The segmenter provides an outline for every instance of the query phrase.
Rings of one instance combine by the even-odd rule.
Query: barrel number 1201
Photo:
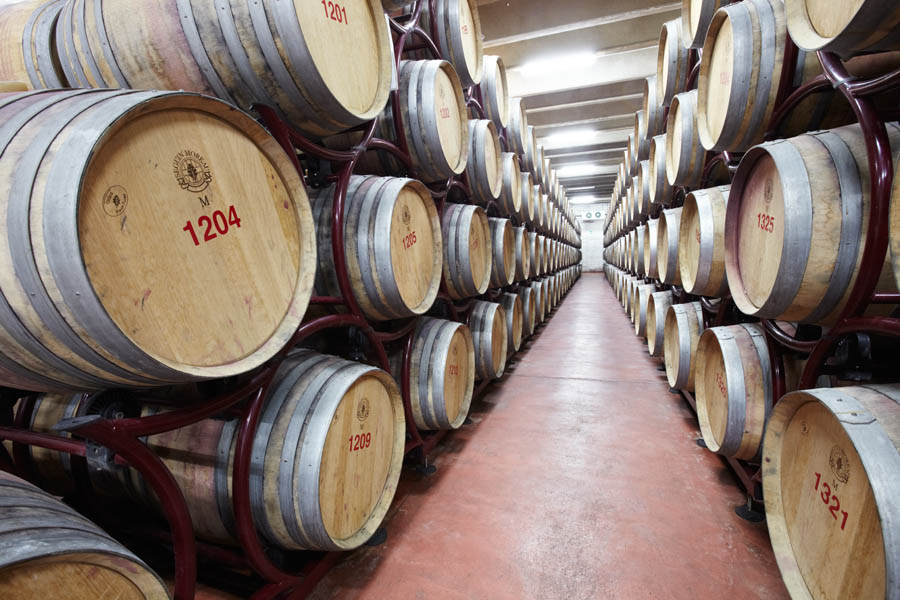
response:
[[[345,8],[339,4],[331,1],[321,0],[325,11],[326,18],[344,24],[349,24]]]
[[[237,214],[235,207],[233,205],[228,207],[228,214],[227,218],[221,210],[214,211],[211,217],[207,215],[200,216],[197,221],[198,231],[204,230],[202,242],[208,242],[221,235],[223,236],[229,232],[230,226],[241,228],[241,221]],[[199,246],[201,242],[192,222],[188,221],[182,230],[189,233],[195,246]]]
[[[815,490],[819,491],[821,483],[822,491],[818,494],[822,501],[827,505],[832,517],[836,520],[840,519],[839,515],[843,515],[840,527],[844,531],[848,516],[848,512],[840,509],[840,502],[837,496],[833,494],[831,488],[827,482],[821,480],[821,474],[816,472]]]

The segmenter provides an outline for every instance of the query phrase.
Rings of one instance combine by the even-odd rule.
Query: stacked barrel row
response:
[[[780,399],[773,395],[775,372],[766,327],[775,327],[792,336],[802,326],[831,327],[842,313],[859,275],[871,211],[870,163],[864,135],[843,95],[830,87],[809,95],[785,113],[776,102],[783,77],[796,87],[822,74],[815,50],[837,51],[851,74],[865,79],[898,67],[900,10],[864,1],[848,9],[812,0],[746,0],[735,2],[685,0],[681,19],[664,24],[660,36],[658,73],[646,79],[644,97],[614,187],[604,233],[605,274],[651,356],[662,359],[670,387],[694,394],[702,439],[711,452],[761,465],[770,535],[784,580],[793,598],[890,597],[900,561],[895,539],[899,512],[890,498],[900,480],[899,385],[797,390],[807,356],[789,353],[778,359],[787,394]],[[897,293],[900,271],[900,188],[895,187],[891,203],[890,241],[876,292]],[[900,126],[885,124],[893,162],[900,176]],[[873,98],[877,106],[896,107],[898,92],[889,90]],[[891,316],[897,305],[870,305],[865,314]],[[794,63],[783,65],[789,38],[801,48]],[[692,49],[702,49],[694,82],[690,78]],[[723,326],[713,326],[719,311],[726,311]],[[729,319],[731,304],[741,313]]]
[[[167,409],[118,391],[84,395],[75,391],[161,386],[251,372],[282,351],[301,323],[334,311],[342,289],[337,264],[345,263],[350,298],[370,323],[414,317],[406,386],[403,343],[387,347],[393,376],[374,367],[306,349],[292,349],[274,374],[253,445],[250,483],[253,521],[266,544],[283,549],[347,550],[360,546],[378,528],[393,498],[405,449],[406,426],[400,387],[408,387],[412,419],[420,430],[454,429],[466,420],[476,380],[501,377],[507,360],[549,315],[580,275],[580,233],[565,192],[526,121],[522,100],[509,98],[501,59],[483,55],[475,0],[438,0],[433,21],[440,57],[406,53],[397,68],[398,93],[391,96],[391,38],[381,5],[374,0],[348,0],[330,8],[307,2],[180,3],[177,11],[162,11],[150,0],[31,0],[0,7],[0,79],[21,81],[35,91],[0,97],[0,142],[5,186],[0,317],[0,385],[48,393],[18,407],[20,422],[45,433],[62,419],[90,415],[143,417]],[[236,543],[231,486],[239,419],[219,417],[146,439],[173,474],[186,500],[198,537],[218,543]],[[409,163],[382,149],[364,153],[348,183],[343,204],[343,248],[333,247],[335,186],[307,187],[288,154],[262,126],[240,107],[266,117],[267,107],[305,136],[330,149],[353,149],[361,134],[347,131],[375,120],[375,135],[408,150]],[[89,485],[105,496],[130,497],[158,509],[158,500],[135,470],[114,465],[90,472]],[[38,483],[59,496],[71,493],[76,481],[67,454],[30,448]],[[5,573],[22,574],[9,597],[59,595],[42,587],[24,562],[1,561]],[[160,597],[153,580],[117,559],[147,598]],[[464,301],[468,324],[447,320],[447,301]],[[305,172],[321,168],[312,156],[300,155]],[[466,105],[469,95],[480,99],[484,114]],[[312,295],[332,300],[310,306]]]

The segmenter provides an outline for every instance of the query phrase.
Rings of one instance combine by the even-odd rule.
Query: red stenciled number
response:
[[[225,213],[219,210],[214,211],[211,217],[207,215],[201,215],[197,221],[197,229],[205,228],[202,242],[208,242],[214,240],[220,235],[226,235],[229,231],[229,226],[241,227],[241,221],[237,213],[236,209],[233,205],[228,208],[228,216],[226,217]],[[189,233],[195,246],[199,246],[201,241],[198,237],[193,223],[188,221],[182,230]]]
[[[819,494],[825,504],[827,504],[830,502],[831,494],[831,490],[829,485],[826,481],[822,483],[823,491]]]
[[[839,520],[839,514],[843,516],[840,527],[844,531],[849,516],[848,512],[840,509],[840,503],[839,498],[831,493],[831,489],[828,483],[821,481],[821,474],[816,472],[815,490],[818,491],[821,482],[823,489],[819,496],[828,507],[830,513],[835,520]]]
[[[199,246],[199,241],[194,231],[192,223],[189,220],[183,230],[189,232],[192,238],[193,242],[195,246]]]
[[[458,365],[456,365],[450,364],[448,370],[450,375],[458,375],[459,373],[459,369]]]
[[[213,222],[215,227],[219,234],[223,235],[227,234],[228,230],[228,225],[225,214],[218,210],[213,213]]]
[[[816,477],[815,490],[818,490],[821,477],[821,474],[817,472],[815,473]]]
[[[727,389],[724,382],[724,379],[721,373],[716,373],[716,382],[722,396],[725,397],[727,396]]]
[[[369,447],[371,443],[371,433],[366,433],[364,434],[360,434],[352,435],[348,438],[349,452],[358,451]]]
[[[771,233],[774,231],[774,225],[775,219],[773,216],[762,213],[757,213],[758,223],[758,227],[764,231]]]
[[[441,118],[446,119],[450,118],[450,109],[447,107],[442,107],[439,112]]]
[[[829,511],[830,511],[834,519],[838,519],[838,513],[840,510],[840,502],[837,496],[833,495],[831,496],[832,503],[829,507]]]
[[[845,511],[840,511],[843,515],[843,519],[841,525],[841,530],[844,530],[847,521],[848,515],[849,514]]]
[[[326,18],[344,24],[348,24],[348,20],[346,10],[338,3],[322,0],[321,0]]]
[[[402,241],[404,249],[408,249],[417,242],[416,236],[414,231],[405,236]]]
[[[198,220],[198,225],[203,226],[205,220],[206,226],[206,230],[204,236],[204,241],[210,241],[218,236],[213,232],[211,231],[213,224],[211,219],[206,215],[202,215]]]

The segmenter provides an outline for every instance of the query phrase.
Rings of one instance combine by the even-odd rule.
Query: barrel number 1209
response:
[[[369,447],[371,443],[371,433],[351,435],[348,440],[349,446],[349,451],[351,452],[362,450]]]

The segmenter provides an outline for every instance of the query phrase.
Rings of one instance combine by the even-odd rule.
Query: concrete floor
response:
[[[771,551],[764,523],[748,524],[732,512],[745,499],[725,463],[693,442],[699,435],[695,417],[681,397],[672,394],[606,282],[601,274],[585,274],[501,382],[471,408],[472,423],[447,436],[431,457],[438,471],[428,477],[406,471],[386,524],[388,539],[382,546],[357,550],[331,571],[313,592],[312,598],[534,600],[554,599],[777,600],[788,598]]]

